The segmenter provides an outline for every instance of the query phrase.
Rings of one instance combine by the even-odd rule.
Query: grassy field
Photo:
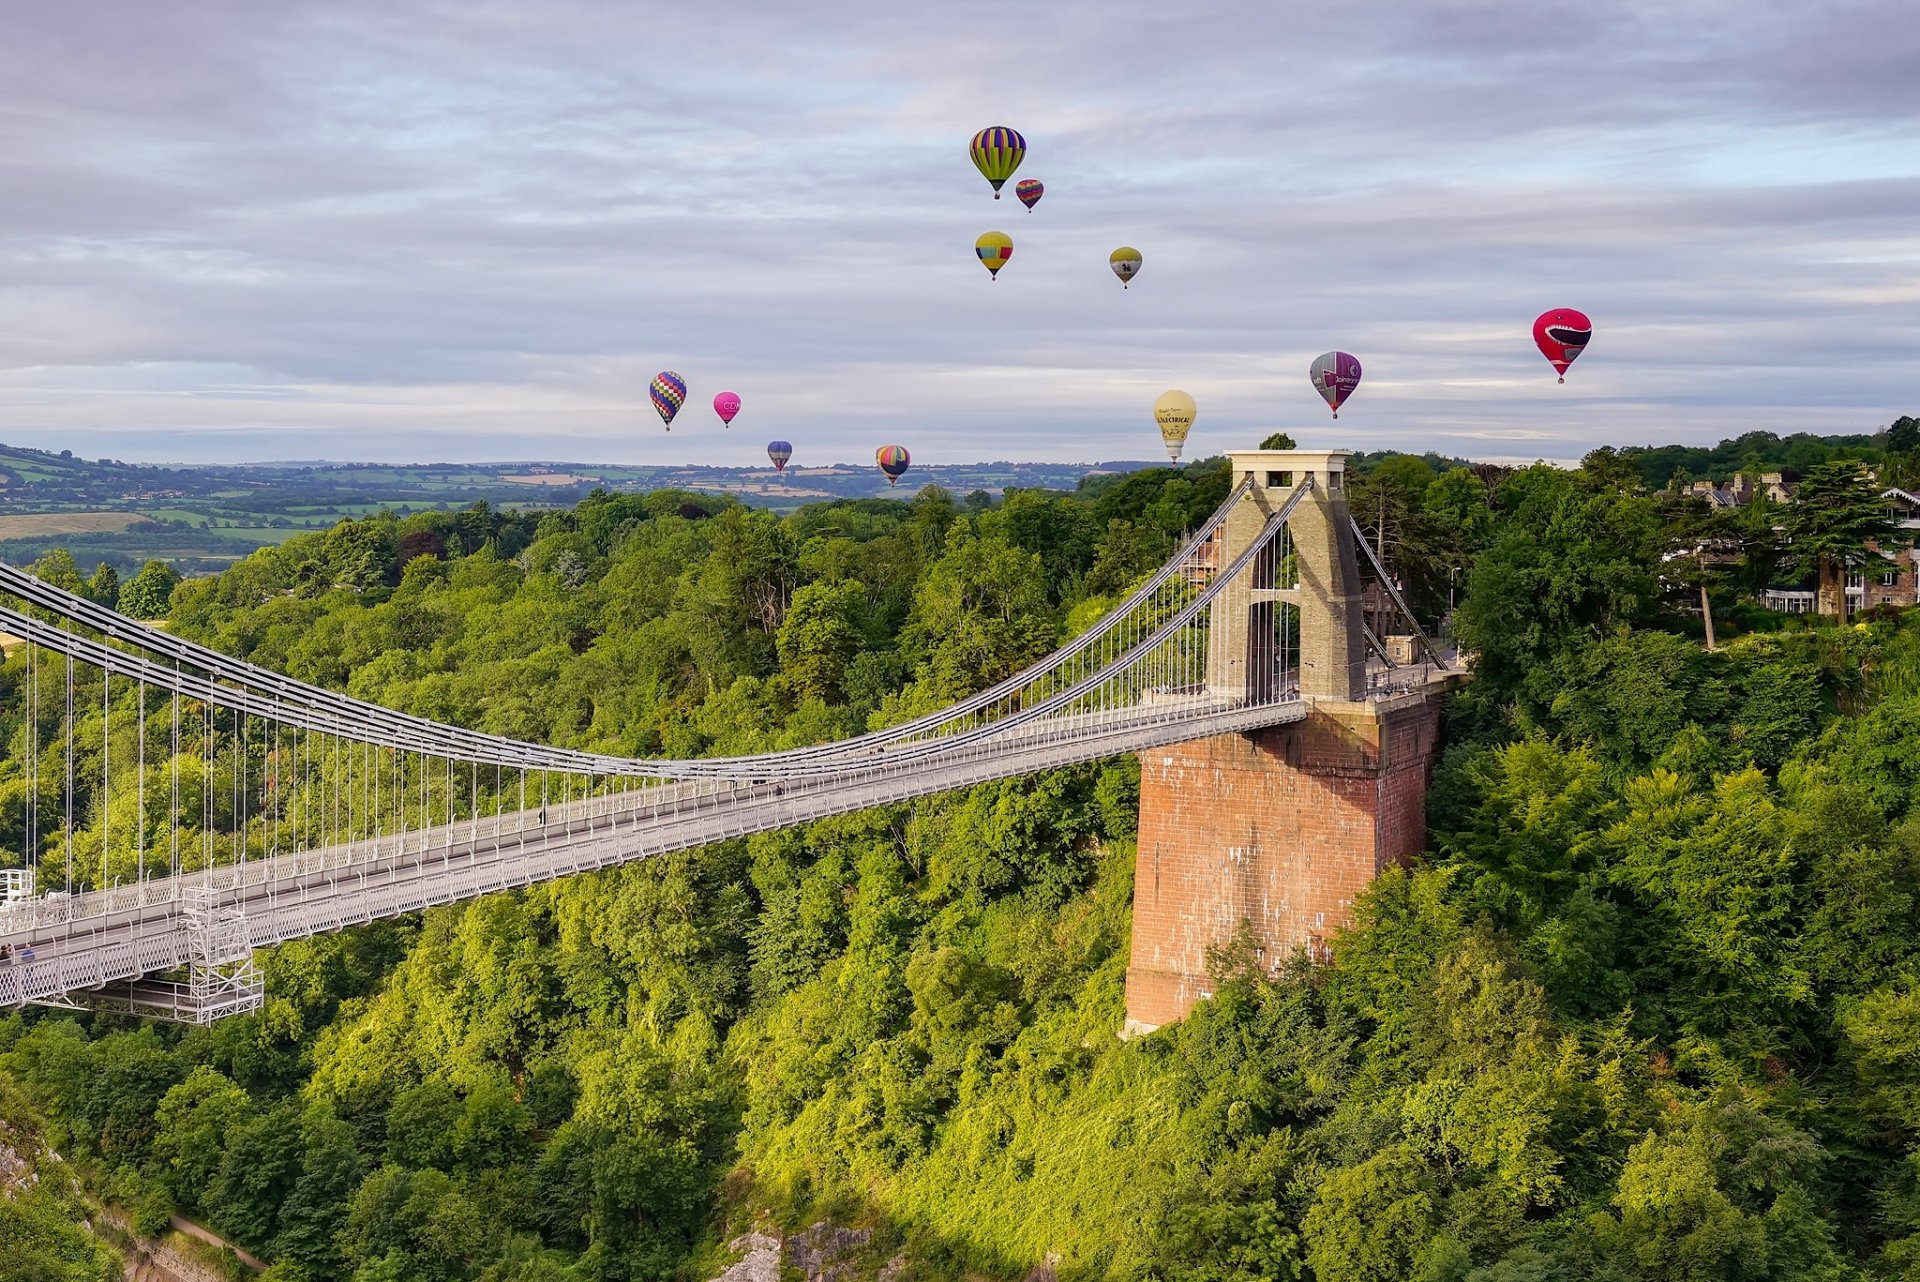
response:
[[[56,512],[0,515],[0,540],[82,534],[113,533],[123,532],[150,519],[142,513],[119,511],[97,511],[93,512]]]

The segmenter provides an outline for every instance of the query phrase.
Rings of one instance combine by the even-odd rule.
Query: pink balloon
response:
[[[741,398],[733,392],[723,391],[715,396],[713,403],[715,410],[725,425],[729,426],[741,407]]]

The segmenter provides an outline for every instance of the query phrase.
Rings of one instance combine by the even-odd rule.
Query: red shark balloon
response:
[[[1559,382],[1564,383],[1566,370],[1585,348],[1591,337],[1592,326],[1588,317],[1578,310],[1560,308],[1543,313],[1534,323],[1533,334],[1538,348],[1560,375]]]

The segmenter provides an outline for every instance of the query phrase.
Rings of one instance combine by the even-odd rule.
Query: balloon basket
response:
[[[1565,382],[1564,374],[1557,379],[1558,384],[1564,384]]]

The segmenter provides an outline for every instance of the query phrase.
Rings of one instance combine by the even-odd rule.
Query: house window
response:
[[[1881,579],[1882,585],[1886,587],[1893,587],[1898,586],[1899,576],[1899,571],[1887,571],[1882,574]]]
[[[1266,474],[1266,487],[1271,488],[1291,488],[1293,483],[1291,471],[1279,471],[1269,470]]]

